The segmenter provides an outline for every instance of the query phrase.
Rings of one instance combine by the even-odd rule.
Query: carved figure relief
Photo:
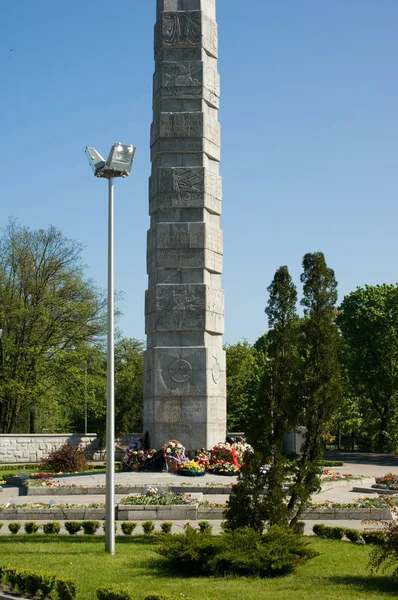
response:
[[[201,25],[201,14],[199,11],[195,12],[189,11],[191,12],[167,12],[163,13],[163,45],[169,47],[184,46],[188,45],[193,47],[201,45],[202,30]]]
[[[183,61],[181,62],[167,62],[162,64],[162,86],[167,87],[191,87],[198,88],[197,94],[200,94],[202,83],[202,62],[193,62]],[[191,95],[193,93],[190,89]]]
[[[179,288],[168,287],[165,289],[159,289],[157,293],[156,302],[156,327],[175,329],[187,329],[191,328],[200,329],[204,327],[204,310],[205,302],[204,293],[202,296],[197,290],[190,288]]]
[[[192,368],[191,364],[187,361],[180,358],[174,361],[171,365],[169,369],[170,376],[173,381],[179,384],[188,382],[191,378],[192,374]]]
[[[173,191],[177,192],[178,196],[182,203],[189,203],[194,192],[199,193],[203,190],[203,171],[195,169],[189,169],[185,170],[173,170]]]

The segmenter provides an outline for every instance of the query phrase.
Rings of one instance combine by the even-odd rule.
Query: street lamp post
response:
[[[135,152],[135,147],[131,145],[123,145],[119,143],[113,145],[106,161],[93,147],[86,147],[86,154],[96,177],[108,179],[108,324],[107,347],[107,405],[106,428],[106,503],[105,526],[105,551],[111,555],[115,555],[115,529],[114,464],[114,352],[114,177],[126,177],[130,174]]]

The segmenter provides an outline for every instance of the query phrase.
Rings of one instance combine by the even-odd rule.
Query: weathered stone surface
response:
[[[98,441],[95,434],[82,435],[76,434],[63,434],[57,435],[47,434],[0,434],[0,463],[32,463],[39,462],[50,454],[54,450],[59,448],[66,443],[84,448],[91,459],[99,447]]]
[[[211,447],[226,436],[226,416],[225,354],[222,348],[222,334],[224,330],[224,302],[220,279],[222,268],[223,243],[220,221],[222,195],[218,161],[220,157],[220,128],[217,117],[220,85],[217,70],[217,26],[215,20],[215,0],[158,0],[155,33],[154,115],[151,130],[151,151],[152,171],[149,190],[149,209],[151,220],[147,241],[147,268],[149,283],[146,299],[146,320],[147,348],[144,372],[144,431],[149,431],[151,446],[159,447],[170,438],[178,439],[189,449]]]

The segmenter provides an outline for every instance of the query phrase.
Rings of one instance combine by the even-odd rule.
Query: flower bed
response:
[[[376,479],[376,484],[372,485],[372,488],[379,489],[384,489],[392,491],[398,491],[398,475],[390,473],[382,477]]]
[[[159,494],[157,490],[154,495],[148,494],[134,495],[123,498],[119,503],[119,505],[161,505],[165,506],[190,504],[194,503],[194,500],[190,494],[175,494],[171,492]]]

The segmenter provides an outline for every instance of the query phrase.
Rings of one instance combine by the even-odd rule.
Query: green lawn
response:
[[[367,566],[369,547],[355,545],[350,542],[329,541],[311,538],[311,544],[321,555],[309,561],[292,576],[268,580],[236,578],[213,579],[205,578],[180,578],[167,571],[164,560],[154,552],[157,537],[134,536],[130,538],[117,537],[116,556],[112,557],[104,553],[104,538],[97,536],[88,538],[84,536],[74,538],[62,536],[55,538],[41,535],[21,537],[5,536],[0,538],[0,564],[53,572],[59,576],[76,577],[78,584],[78,600],[96,600],[95,589],[101,586],[123,585],[135,591],[137,600],[141,600],[148,594],[154,592],[183,594],[194,600],[212,598],[223,600],[340,600],[350,599],[366,600],[398,597],[398,585],[386,576],[369,576]]]

